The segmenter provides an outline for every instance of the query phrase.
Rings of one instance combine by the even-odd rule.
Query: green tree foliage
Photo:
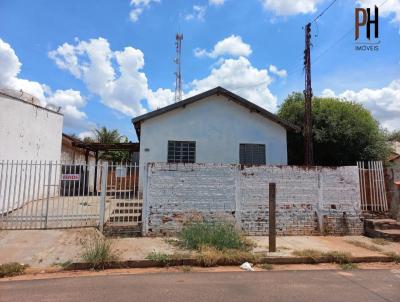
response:
[[[93,142],[105,144],[122,143],[128,143],[128,140],[126,136],[121,135],[117,129],[110,130],[103,126],[103,127],[93,130],[94,138],[86,138],[86,142]],[[112,162],[117,162],[130,161],[129,152],[127,151],[104,151],[99,154],[99,158],[105,160]]]
[[[359,104],[349,101],[332,98],[320,98],[314,97],[312,103],[313,132],[314,140],[314,160],[316,165],[330,165],[334,166],[343,165],[352,165],[361,160],[384,160],[388,154],[390,149],[388,145],[384,131],[379,128],[379,123],[374,119],[369,111]],[[300,93],[293,93],[287,98],[278,111],[278,116],[300,127],[303,127],[304,113],[304,95]],[[288,156],[290,164],[304,164],[304,158],[303,137],[302,133],[296,133],[288,132]]]

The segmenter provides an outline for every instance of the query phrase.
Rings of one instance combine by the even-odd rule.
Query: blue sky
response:
[[[63,1],[41,0],[34,1],[0,0],[0,85],[23,90],[40,98],[43,103],[53,103],[62,107],[65,117],[64,130],[68,133],[87,135],[94,126],[105,126],[117,129],[132,140],[136,140],[130,118],[173,102],[174,80],[175,33],[179,30],[183,33],[182,68],[185,97],[221,85],[274,112],[290,92],[303,90],[304,80],[302,69],[304,42],[303,25],[312,20],[333,1],[329,0],[251,0],[247,1],[229,0],[107,0]],[[338,0],[312,27],[312,74],[314,95],[337,96],[363,103],[384,126],[392,130],[400,128],[400,0],[364,0],[360,1]],[[380,9],[380,50],[376,52],[354,51],[354,10],[356,6],[370,7],[383,4]]]

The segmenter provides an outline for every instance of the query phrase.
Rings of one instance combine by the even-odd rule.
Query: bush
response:
[[[15,276],[23,274],[27,266],[19,263],[13,262],[9,262],[11,263],[7,263],[0,265],[0,278],[9,277]]]
[[[93,269],[104,269],[106,264],[112,261],[114,261],[118,258],[114,250],[111,240],[99,235],[95,235],[95,236],[87,240],[82,243],[83,246],[82,259],[86,262],[91,264]]]
[[[221,251],[227,249],[240,249],[244,250],[248,249],[251,244],[238,232],[232,224],[221,222],[204,222],[200,223],[195,223],[185,226],[181,232],[180,237],[182,244],[185,248],[200,250],[204,246],[214,247],[216,249]]]

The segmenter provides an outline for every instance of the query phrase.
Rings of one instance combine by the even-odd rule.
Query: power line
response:
[[[344,34],[336,40],[328,47],[323,51],[313,60],[313,64],[317,63],[321,57],[322,57],[333,48],[337,45],[353,31],[354,31],[354,26],[351,28]],[[379,8],[386,4],[389,0],[385,0],[380,4],[378,6]]]
[[[330,9],[330,7],[338,0],[333,0],[319,15],[315,17],[313,21],[311,23],[315,22],[316,21],[325,14],[326,11]],[[389,0],[385,0],[387,1]]]

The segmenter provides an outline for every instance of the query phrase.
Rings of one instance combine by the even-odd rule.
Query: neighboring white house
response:
[[[42,196],[45,189],[45,182],[44,178],[48,170],[48,165],[43,164],[44,161],[59,161],[61,156],[62,126],[63,128],[63,115],[53,110],[41,106],[38,99],[23,92],[6,89],[0,89],[0,214],[13,210],[19,205],[28,200]],[[26,181],[23,181],[29,176],[29,189]],[[33,164],[29,164],[32,160]]]
[[[287,130],[298,130],[296,127],[264,109],[237,95],[221,87],[213,89],[157,110],[137,117],[132,120],[140,143],[140,174],[143,175],[144,169],[149,162],[216,163],[239,163],[248,165],[257,164],[287,165]]]
[[[63,115],[55,111],[41,106],[39,100],[22,92],[5,89],[0,89],[0,160],[48,160],[59,161],[61,156],[61,148],[63,121]]]

